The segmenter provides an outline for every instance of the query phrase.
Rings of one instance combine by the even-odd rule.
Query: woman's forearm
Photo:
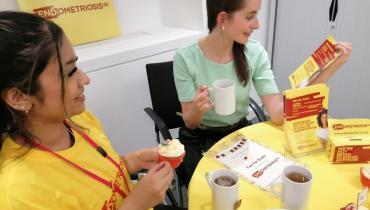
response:
[[[352,44],[347,42],[338,42],[336,45],[336,50],[340,51],[340,54],[333,63],[332,63],[317,76],[310,84],[326,83],[336,72],[341,66],[347,62],[352,51]]]
[[[147,210],[149,207],[148,208],[141,205],[144,202],[140,202],[140,198],[139,200],[136,199],[139,199],[135,196],[129,194],[122,202],[123,203],[119,206],[119,210]]]
[[[183,119],[187,128],[193,129],[197,128],[202,121],[203,117],[204,117],[204,113],[201,112],[196,109],[192,106],[193,107],[189,107],[189,109],[184,113],[183,114]]]
[[[343,64],[339,62],[333,62],[332,64],[327,67],[327,68],[320,72],[320,73],[311,83],[310,81],[310,85],[314,84],[327,83],[327,82],[336,72]]]
[[[284,109],[283,98],[281,94],[273,94],[269,95],[261,96],[262,101],[265,106],[268,113],[270,117],[270,120],[275,124],[279,125],[283,124],[284,114]]]

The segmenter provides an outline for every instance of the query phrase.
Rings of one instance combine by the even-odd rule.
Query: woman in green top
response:
[[[205,151],[222,137],[236,130],[249,124],[245,117],[248,113],[249,97],[252,82],[265,107],[272,121],[277,124],[283,124],[283,101],[276,84],[267,53],[260,43],[249,39],[253,31],[259,28],[258,13],[261,6],[261,0],[207,0],[208,23],[209,33],[206,37],[202,38],[196,43],[177,51],[174,58],[174,75],[178,96],[181,103],[184,122],[186,126],[180,129],[180,140],[185,146],[187,156],[184,158],[185,182],[188,182],[197,164],[201,157],[201,153]],[[217,79],[230,79],[235,81],[236,103],[236,109],[233,114],[225,116],[218,115],[214,110],[209,97],[208,87]],[[350,43],[340,42],[335,47],[341,54],[326,70],[321,72],[310,84],[324,83],[348,60],[352,47]]]

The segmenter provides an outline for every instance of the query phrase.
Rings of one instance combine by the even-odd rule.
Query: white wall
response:
[[[147,26],[156,27],[162,24],[161,21],[160,13],[159,0],[114,0],[115,5],[120,23],[121,31],[123,33],[127,33],[139,31],[145,28],[149,28]]]
[[[199,1],[206,1],[204,0],[160,0],[161,11],[161,15],[163,22],[163,24],[176,27],[180,27],[189,29],[198,30],[204,30],[206,27],[203,21],[203,14],[205,14],[202,7],[199,6]],[[191,15],[189,14],[191,10]]]
[[[274,31],[270,31],[270,15],[273,14],[271,10],[271,1],[269,0],[261,0],[261,9],[258,16],[260,24],[260,28],[258,30],[254,31],[251,37],[253,39],[260,41],[265,48],[268,52],[271,57],[271,52],[269,52],[269,45],[271,45],[270,41],[271,33]],[[257,103],[262,104],[262,103],[254,87],[252,85],[251,93],[251,97],[256,100]]]
[[[260,24],[260,28],[254,32],[253,33],[251,37],[254,39],[258,40],[263,44],[266,49],[268,48],[268,37],[270,32],[269,30],[270,24],[269,26],[270,14],[271,14],[270,7],[271,3],[270,0],[261,0],[261,9],[258,16]]]
[[[277,83],[282,90],[290,88],[288,76],[290,74],[314,52],[330,33],[339,41],[344,40],[353,43],[353,50],[349,60],[329,81],[330,92],[329,101],[329,114],[334,118],[370,118],[370,82],[369,84],[370,72],[369,70],[370,62],[369,56],[370,52],[370,24],[369,26],[370,15],[369,11],[370,5],[370,0],[365,0],[347,1],[343,0],[339,1],[339,8],[336,20],[332,28],[332,23],[329,23],[329,8],[331,0],[284,0],[278,1],[277,20],[275,39],[274,61],[273,64],[277,77]]]
[[[1,2],[0,11],[7,10],[17,10],[19,9],[17,3],[17,1],[15,0],[0,0]]]
[[[202,1],[205,6],[205,0],[113,0],[117,9],[117,13],[120,23],[122,33],[128,33],[142,31],[145,29],[162,25],[162,24],[172,26],[197,30],[207,30],[204,20],[206,20],[206,16],[201,15],[206,12],[205,8],[197,7],[193,5],[200,4],[196,1]],[[271,2],[267,0],[262,0],[261,11],[259,12],[260,28],[252,34],[252,38],[261,41],[265,48],[268,49],[269,24],[269,20],[271,12],[270,7]],[[0,10],[18,10],[17,2],[14,0],[1,0]],[[189,15],[188,11],[195,7],[198,11],[194,12],[194,15]]]
[[[148,63],[158,62],[171,60],[174,54],[174,50],[138,60],[118,65],[97,71],[88,74],[91,80],[91,84],[86,87],[86,106],[100,119],[105,131],[108,135],[111,141],[113,146],[118,152],[122,154],[142,148],[155,146],[156,144],[154,128],[154,124],[147,114],[142,110],[146,107],[152,107],[150,97],[149,88],[146,76],[145,64]]]

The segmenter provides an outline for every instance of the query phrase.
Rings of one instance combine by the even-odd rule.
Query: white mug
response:
[[[284,208],[291,210],[302,210],[306,209],[309,198],[309,195],[311,187],[312,179],[312,175],[310,171],[306,168],[302,166],[296,165],[291,165],[284,168],[282,176],[281,175],[281,180],[271,185],[271,191],[276,195],[281,198]],[[281,182],[282,188],[280,192],[275,191],[275,187],[278,182]]]
[[[211,97],[215,107],[215,112],[220,115],[229,115],[234,113],[235,111],[235,103],[236,99],[235,94],[235,83],[233,80],[227,79],[221,79],[213,82],[211,88],[209,88],[211,95]]]
[[[212,191],[212,202],[213,210],[234,210],[234,206],[239,202],[239,182],[237,174],[231,170],[227,169],[220,169],[215,171],[209,172],[206,173],[206,179]],[[216,183],[215,180],[220,177],[225,177],[225,176],[230,178],[234,181],[232,185],[230,186],[223,186]]]

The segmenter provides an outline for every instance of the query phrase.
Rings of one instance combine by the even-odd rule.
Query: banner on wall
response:
[[[113,0],[50,0],[17,0],[20,10],[26,12],[33,13],[53,21],[60,26],[61,26],[73,45],[76,45],[109,38],[117,36],[120,34],[119,24],[116,12],[114,7]]]

